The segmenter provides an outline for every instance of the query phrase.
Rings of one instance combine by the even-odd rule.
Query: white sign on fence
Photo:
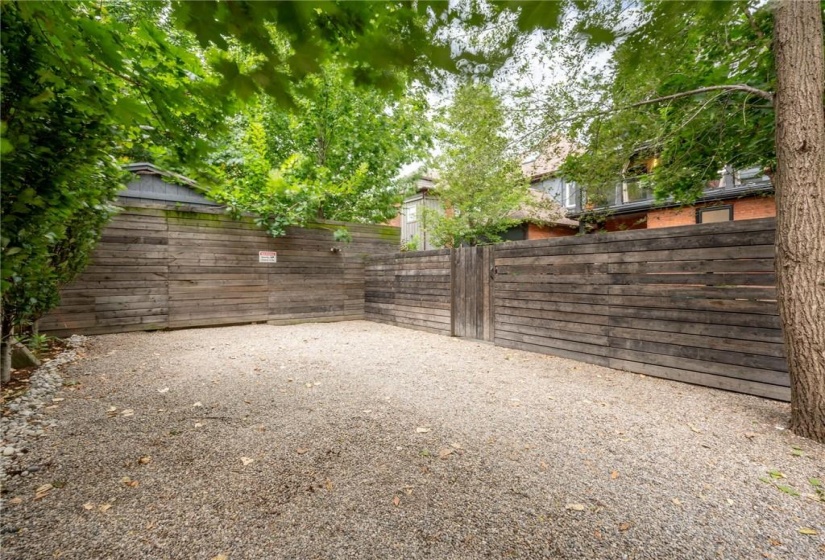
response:
[[[273,251],[259,251],[258,256],[259,254],[259,263],[277,263],[277,252]]]

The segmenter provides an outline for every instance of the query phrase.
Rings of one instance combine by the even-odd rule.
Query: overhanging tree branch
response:
[[[760,97],[769,101],[772,106],[774,94],[751,86],[740,84],[732,84],[728,85],[710,86],[687,91],[665,96],[642,101],[631,104],[624,107],[612,109],[608,112],[613,112],[671,100],[700,94],[713,91],[742,91]]]
[[[773,108],[774,93],[743,84],[730,84],[705,87],[641,101],[622,106],[596,111],[582,111],[557,120],[552,123],[544,123],[531,131],[512,141],[509,146],[515,145],[536,132],[541,128],[545,128],[550,124],[559,124],[572,121],[581,118],[593,118],[644,106],[702,94],[715,91],[728,92],[744,92],[765,99],[768,103],[758,108]]]

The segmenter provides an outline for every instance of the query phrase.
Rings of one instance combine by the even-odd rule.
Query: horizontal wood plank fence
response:
[[[492,247],[491,268],[479,257],[480,277],[490,276],[492,336],[480,336],[456,331],[454,319],[449,334],[491,339],[500,346],[556,355],[638,373],[783,400],[790,400],[789,381],[777,305],[773,264],[775,219],[765,219],[508,243]],[[443,327],[435,331],[448,335],[444,311],[452,308],[442,298],[450,285],[454,296],[461,278],[439,276],[439,299],[430,311],[428,295],[417,290],[425,261],[433,256],[413,252],[400,257],[367,258],[366,278],[374,277],[378,263],[382,265],[381,279],[385,284],[403,276],[403,301],[417,303],[411,316],[409,306],[385,305],[380,314],[367,307],[367,319],[417,328],[430,327],[434,321]],[[396,290],[379,289],[377,281],[367,283],[366,300],[395,297]],[[437,252],[442,272],[463,248],[452,253]],[[475,291],[481,303],[489,297],[482,288]],[[404,268],[389,268],[387,263],[404,262]]]
[[[334,242],[332,232],[343,224],[325,221],[306,228],[289,228],[286,236],[274,239],[248,218],[234,220],[218,209],[189,211],[147,204],[141,207],[126,207],[108,224],[87,268],[77,280],[62,290],[61,305],[41,320],[40,330],[57,335],[76,333],[90,334],[259,322],[279,324],[315,321],[364,319],[364,255],[397,251],[400,237],[398,227],[346,224],[354,240],[346,244]],[[277,263],[259,263],[258,251],[277,251]]]
[[[365,273],[366,292],[365,299],[365,319],[447,335],[451,335],[451,250],[434,250],[369,257]]]

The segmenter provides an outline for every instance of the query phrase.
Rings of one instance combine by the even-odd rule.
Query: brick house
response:
[[[654,201],[651,188],[638,188],[633,182],[625,181],[617,185],[607,205],[597,208],[582,208],[580,200],[568,208],[567,217],[593,222],[596,230],[609,231],[669,227],[711,222],[734,221],[772,217],[776,215],[774,188],[770,178],[755,168],[738,171],[728,168],[721,175],[720,179],[707,186],[702,195],[691,205],[682,205],[672,201]]]
[[[519,222],[501,235],[504,241],[532,240],[575,235],[579,229],[579,222],[565,216],[564,210],[556,204],[555,199],[548,197],[547,193],[531,188],[530,193],[535,203],[532,207],[516,210],[509,216]],[[401,205],[398,216],[387,223],[401,226],[401,246],[407,248],[415,247],[419,250],[427,250],[441,248],[432,239],[423,225],[422,218],[425,208],[451,213],[451,209],[444,209],[434,188],[434,178],[426,175],[416,182],[416,192],[405,199]]]

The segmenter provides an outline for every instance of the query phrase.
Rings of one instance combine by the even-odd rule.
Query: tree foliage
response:
[[[217,184],[212,191],[214,197],[236,211],[254,213],[273,235],[282,235],[286,226],[303,224],[315,218],[372,223],[383,222],[394,215],[405,184],[397,178],[401,167],[424,156],[430,137],[423,97],[411,94],[399,96],[356,86],[350,82],[346,70],[339,65],[328,64],[319,74],[308,76],[294,88],[292,109],[286,110],[268,98],[258,99],[233,121],[229,134],[218,142],[220,148],[211,159]]]
[[[452,247],[464,244],[474,245],[500,241],[501,234],[517,223],[511,217],[512,213],[528,203],[529,182],[523,173],[518,158],[508,150],[509,140],[503,135],[504,111],[500,99],[495,96],[489,85],[468,83],[460,87],[447,111],[438,136],[443,151],[432,166],[437,170],[436,191],[447,212],[426,212],[427,227],[437,244]]]
[[[775,71],[770,53],[772,37],[772,15],[769,9],[753,7],[753,3],[643,2],[635,16],[638,22],[617,46],[608,65],[610,80],[588,80],[592,90],[570,107],[568,116],[556,115],[557,129],[577,139],[585,148],[567,161],[566,170],[569,177],[587,186],[592,201],[598,205],[615,186],[634,159],[656,156],[658,166],[645,178],[657,198],[688,202],[698,197],[709,183],[719,179],[721,169],[727,165],[740,169],[756,166],[770,170],[775,166],[774,117],[769,92],[774,89]],[[705,88],[705,92],[648,104],[643,102]]]
[[[182,153],[194,153],[203,143],[198,133],[206,116],[214,114],[205,100],[213,84],[197,74],[202,64],[157,26],[161,16],[154,5],[139,3],[2,3],[2,88],[0,103],[3,167],[2,196],[2,278],[3,339],[8,337],[14,324],[35,320],[58,302],[58,289],[80,271],[114,208],[110,205],[123,179],[117,156],[139,145],[152,142],[173,142]]]

